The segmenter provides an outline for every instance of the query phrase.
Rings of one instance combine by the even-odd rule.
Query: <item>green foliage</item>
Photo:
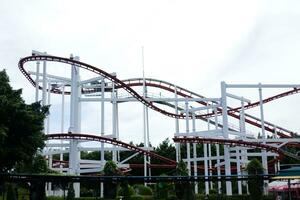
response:
[[[75,192],[73,186],[73,184],[69,184],[67,196],[66,200],[67,199],[68,200],[75,200]]]
[[[123,198],[123,200],[129,200],[131,196],[135,194],[135,192],[133,188],[129,185],[127,181],[121,183],[121,187],[118,192],[118,196],[122,196]]]
[[[143,196],[141,195],[133,195],[133,197],[132,195],[130,199],[133,200],[144,200]]]
[[[175,192],[178,199],[195,199],[194,189],[193,189],[194,184],[189,182],[186,182],[179,181],[175,182]],[[175,175],[178,176],[188,176],[188,170],[185,162],[181,160],[181,161],[178,162],[176,169]]]
[[[143,195],[153,195],[153,192],[151,188],[141,184],[137,184],[139,185],[134,185],[134,189],[136,193],[136,194]]]
[[[120,171],[119,171],[117,166],[114,162],[110,160],[111,161],[107,161],[104,167],[104,170],[103,171],[105,176],[111,176],[120,175]]]
[[[154,192],[156,200],[157,199],[167,199],[169,195],[170,191],[174,190],[173,189],[173,185],[172,183],[164,182],[158,182],[157,184],[156,182],[155,188],[155,192]],[[161,176],[167,176],[166,174],[162,174]]]
[[[7,190],[6,200],[17,200],[17,193],[16,195],[15,189],[12,184],[9,184]]]
[[[154,152],[160,155],[171,159],[174,160],[176,159],[176,150],[174,145],[170,143],[170,142],[169,138],[167,138],[158,145],[159,146],[155,148]],[[162,162],[158,160],[156,162],[158,163]],[[153,163],[155,160],[154,158],[154,160]]]
[[[43,122],[48,112],[48,107],[44,107],[38,102],[28,105],[24,101],[21,96],[22,90],[13,90],[9,83],[9,79],[5,71],[0,71],[0,156],[1,160],[0,165],[0,172],[6,172],[14,167],[17,162],[31,162],[32,158],[35,154],[37,150],[43,148],[45,137],[43,133]]]
[[[249,188],[250,196],[252,200],[258,200],[262,199],[263,189],[263,180],[259,175],[263,174],[263,169],[262,164],[256,159],[254,159],[250,161],[247,166],[247,170],[250,177],[249,176],[248,184]]]
[[[104,185],[104,196],[105,198],[109,198],[113,199],[116,198],[118,186],[118,183],[114,181],[110,182],[106,182]],[[112,161],[107,161],[104,167],[104,168],[103,172],[105,176],[116,176],[121,174],[121,173],[118,169],[116,164]]]

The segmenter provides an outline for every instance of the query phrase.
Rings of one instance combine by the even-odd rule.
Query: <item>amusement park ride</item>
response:
[[[289,156],[299,160],[298,156],[286,151],[283,147],[290,146],[299,146],[300,140],[296,133],[271,123],[264,120],[264,104],[274,100],[298,93],[300,89],[300,85],[285,85],[251,84],[246,85],[221,83],[221,98],[208,98],[168,82],[160,80],[145,78],[138,78],[123,80],[118,79],[115,73],[109,73],[93,66],[79,61],[79,57],[73,56],[66,58],[49,55],[41,52],[32,51],[32,55],[19,60],[19,68],[23,74],[35,88],[35,101],[41,100],[43,105],[49,105],[51,93],[61,97],[61,133],[49,134],[49,117],[45,121],[45,132],[49,141],[47,143],[43,153],[48,159],[50,167],[61,172],[75,175],[100,172],[105,164],[105,151],[112,151],[112,158],[120,168],[133,168],[138,165],[126,164],[130,159],[139,154],[144,154],[144,176],[151,176],[151,168],[158,167],[175,167],[177,162],[182,159],[187,163],[189,176],[197,176],[200,172],[206,176],[216,175],[218,176],[236,174],[241,177],[246,174],[245,168],[249,157],[261,157],[265,175],[273,168],[276,173],[280,168],[280,160],[285,156]],[[152,109],[158,113],[175,119],[175,131],[173,140],[176,144],[176,160],[169,159],[152,152],[150,145],[148,109]],[[144,104],[143,117],[143,141],[144,147],[139,147],[120,141],[119,119],[118,104],[127,102],[138,102]],[[81,107],[83,102],[96,102],[100,104],[101,128],[100,135],[81,133]],[[253,88],[258,91],[259,101],[252,102],[248,99],[228,92],[232,88],[246,89]],[[112,108],[112,129],[111,134],[105,132],[105,108],[109,103]],[[70,96],[70,120],[67,133],[64,131],[65,95]],[[101,152],[99,160],[84,160],[80,158],[80,151],[96,150]],[[69,68],[69,75],[54,75],[49,73],[50,69],[57,66],[57,62]],[[285,92],[263,99],[262,92],[266,88],[285,89]],[[258,128],[261,133],[261,139],[246,129],[246,124]],[[137,152],[126,159],[120,160],[119,151],[132,151]],[[245,111],[254,107],[259,107],[259,117],[248,114]],[[81,143],[95,141],[99,144],[94,148],[81,146]],[[232,185],[231,181],[226,181],[226,195],[232,195]],[[148,93],[149,88],[164,92],[168,97]],[[185,157],[181,158],[180,144],[186,144],[187,152]],[[160,165],[151,165],[151,158],[161,159],[165,164]],[[195,145],[203,142],[203,153],[200,157]],[[244,193],[242,185],[242,181],[238,181],[238,194]],[[86,72],[90,76],[82,81],[80,71]],[[74,184],[76,196],[79,196],[80,184]],[[239,102],[239,107],[233,107],[228,104],[233,100]],[[205,191],[207,195],[211,186],[207,180],[205,184]],[[69,162],[63,160],[63,153],[69,153]],[[60,154],[60,161],[53,160],[52,155]],[[206,130],[199,129],[199,123],[205,124]],[[212,146],[216,147],[216,155],[212,155]],[[221,182],[217,183],[217,189],[220,193]],[[196,183],[194,192],[198,193],[198,188]],[[239,125],[232,126],[232,122]],[[126,92],[127,96],[120,94]]]

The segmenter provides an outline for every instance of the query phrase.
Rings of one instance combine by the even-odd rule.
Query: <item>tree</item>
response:
[[[31,162],[26,163],[22,162],[17,164],[16,167],[16,172],[21,173],[41,174],[54,173],[58,173],[48,168],[45,158],[41,155],[40,154],[36,154],[33,158]],[[30,183],[30,199],[33,200],[44,200],[46,199],[45,188],[45,182],[42,180],[32,180]]]
[[[48,106],[41,106],[40,102],[37,102],[27,105],[21,97],[22,90],[13,90],[9,83],[9,79],[5,71],[0,71],[0,156],[1,160],[0,165],[0,172],[7,172],[15,167],[16,163],[23,162],[31,162],[31,161],[37,150],[43,148],[45,137],[43,133],[44,128],[43,123],[45,118],[48,113]]]
[[[176,159],[176,151],[175,146],[171,144],[169,138],[167,138],[159,144],[157,148],[154,149],[154,151],[155,153],[168,158],[174,160]],[[155,163],[161,163],[161,161],[159,160],[155,160],[154,158]]]
[[[118,183],[114,181],[110,181],[112,182],[106,182],[104,186],[104,198],[107,198],[112,199],[116,198],[117,191],[118,187]],[[104,167],[103,172],[105,176],[116,176],[121,175],[121,173],[117,166],[114,162],[110,160],[111,161],[107,161]]]
[[[174,160],[176,160],[176,150],[174,145],[170,142],[169,138],[167,138],[161,142],[155,149],[154,147],[154,153],[158,154],[164,157]],[[152,176],[153,175],[170,174],[170,169],[151,169]],[[151,163],[156,164],[165,164],[164,161],[159,160],[154,158],[155,159],[151,159]],[[171,170],[173,170],[172,168]]]
[[[258,200],[262,198],[263,190],[263,179],[258,175],[262,175],[263,173],[263,169],[262,164],[256,159],[254,159],[250,161],[247,166],[247,169],[249,176],[248,184],[249,188],[250,196],[252,200]]]
[[[135,194],[135,192],[133,188],[128,184],[128,181],[122,181],[120,185],[121,187],[118,193],[118,196],[122,196],[123,198],[121,199],[126,200],[132,199],[131,198],[131,196]]]
[[[186,182],[179,181],[175,182],[175,192],[178,199],[195,199],[195,196],[193,188],[193,184],[189,182]],[[175,175],[178,176],[188,176],[188,171],[187,166],[185,162],[181,160],[182,161],[179,161],[176,167],[176,170]]]
[[[6,198],[8,200],[17,200],[17,196],[15,192],[15,189],[12,184],[9,184],[8,186]]]

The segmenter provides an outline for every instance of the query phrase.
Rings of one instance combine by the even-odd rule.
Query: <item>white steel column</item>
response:
[[[65,96],[65,85],[63,85],[62,88],[62,98],[61,103],[62,101],[61,114],[61,133],[64,133],[64,112]],[[63,144],[63,140],[61,140],[61,150],[62,152],[64,148],[62,144]],[[60,156],[60,161],[63,161],[63,153],[61,153]],[[61,163],[60,168],[63,168],[62,164]],[[62,174],[62,171],[61,172]]]
[[[104,136],[104,132],[105,128],[104,124],[105,120],[104,121],[105,104],[105,100],[104,102],[105,96],[105,84],[104,77],[102,77],[101,82],[101,136]],[[102,141],[101,146],[101,166],[104,167],[105,158],[104,157],[104,144]],[[100,197],[103,198],[104,194],[104,186],[102,181],[100,184]]]
[[[176,162],[179,162],[181,159],[181,154],[180,143],[176,143],[175,145],[176,149]],[[178,87],[174,86],[175,90],[175,114],[178,115],[178,108],[177,93],[177,88]],[[177,118],[175,118],[175,134],[178,134],[179,132],[179,119]]]
[[[216,144],[216,148],[217,164],[217,173],[218,179],[221,178],[220,162],[220,158],[219,160],[220,155],[220,151],[219,144]],[[215,113],[214,117],[215,125],[215,130],[219,129],[218,128],[218,123],[217,108],[214,108],[214,113]],[[221,181],[218,180],[218,194],[221,194]]]
[[[238,178],[242,177],[241,176],[241,169],[240,154],[240,149],[239,147],[235,147],[237,148],[236,151],[237,168],[237,172]],[[240,194],[241,196],[242,192],[242,182],[239,180],[238,181],[238,194]]]
[[[36,77],[35,84],[36,82],[35,90],[36,88],[35,95],[35,101],[38,102],[39,98],[39,75],[40,71],[39,73],[40,69],[40,63],[38,60],[36,63]]]
[[[212,178],[212,169],[211,171],[212,167],[212,163],[211,156],[212,158],[211,149],[211,144],[208,144],[208,156],[209,160],[208,158],[209,170],[209,174]],[[210,181],[210,189],[213,189],[213,183],[214,182]]]
[[[193,143],[193,155],[194,163],[193,161],[194,169],[194,176],[196,177],[198,176],[197,169],[197,160],[196,162],[197,154],[197,144],[195,143]],[[193,111],[192,116],[192,128],[193,134],[196,130],[195,114]],[[196,180],[195,185],[195,194],[198,194],[198,183]]]
[[[48,85],[47,98],[47,105],[50,105],[51,91],[50,93],[51,89],[51,84],[49,81]],[[53,155],[49,155],[48,158],[48,165],[50,169],[52,169],[53,157]],[[49,134],[50,132],[50,116],[47,117],[47,122],[46,133]],[[48,184],[48,191],[51,195],[52,193],[52,184],[50,181]]]
[[[71,134],[72,133],[79,133],[80,131],[80,124],[79,126],[80,121],[79,116],[80,118],[79,94],[80,90],[79,88],[79,84],[78,84],[80,79],[79,76],[79,68],[74,65],[72,65],[71,74],[71,91],[70,120],[70,127],[68,132]],[[79,167],[79,162],[80,154],[78,151],[78,140],[71,139],[70,142],[69,169],[69,173],[78,175]],[[80,195],[80,184],[78,183],[74,183],[73,185],[75,192],[75,197],[79,197]],[[71,55],[71,59],[75,59],[75,58]]]
[[[115,90],[115,86],[113,82],[112,83],[112,90],[111,94],[112,102],[112,132],[113,138],[117,138],[116,127],[117,129],[116,124],[116,103]],[[115,163],[117,162],[117,158],[116,145],[113,145],[112,158],[112,159]]]
[[[188,175],[191,176],[191,166],[190,151],[190,143],[187,143],[187,163],[188,171]],[[186,98],[185,105],[186,121],[186,131],[188,137],[189,134],[189,116],[188,105],[188,101]]]
[[[149,140],[148,142],[149,136],[149,129],[148,114],[148,110],[147,106],[143,105],[143,129],[144,135],[143,133],[144,139],[144,147],[149,147]],[[147,98],[147,91],[145,79],[144,64],[144,49],[142,46],[142,61],[143,85],[143,97],[146,98]],[[148,160],[150,160],[147,155],[144,155],[144,176],[147,176],[147,168]],[[146,185],[146,181],[144,184]]]
[[[259,83],[259,98],[260,106],[261,124],[262,136],[263,140],[263,144],[266,144],[266,140],[265,142],[266,136],[265,131],[264,118],[263,103],[262,92],[261,83]],[[262,154],[262,163],[264,170],[264,174],[268,174],[268,168],[267,157],[266,150],[263,149],[261,150]],[[267,193],[266,187],[268,183],[268,180],[264,180],[264,194],[268,194]]]
[[[225,82],[221,82],[221,99],[222,109],[223,127],[223,134],[224,138],[228,138],[228,120],[227,105],[226,84]],[[224,145],[224,151],[225,169],[225,175],[227,176],[231,176],[231,171],[230,154],[228,145]],[[231,181],[226,181],[226,194],[228,195],[232,195],[232,185]]]
[[[119,140],[119,122],[118,107],[118,103],[116,103],[116,132],[117,140]],[[120,161],[120,152],[121,151],[117,150],[117,161]],[[118,94],[116,90],[116,98],[118,98]]]
[[[209,195],[209,185],[208,178],[209,174],[208,169],[208,156],[207,147],[208,147],[207,143],[203,143],[203,147],[204,161],[204,167],[205,183],[205,194]],[[210,125],[209,120],[211,119],[207,118],[207,128],[209,132],[210,130]],[[207,110],[207,114],[209,112],[208,108]]]
[[[240,130],[241,136],[244,140],[246,135],[245,130],[245,125],[244,106],[244,99],[242,98],[241,102],[241,106],[242,108],[240,114]],[[243,160],[243,155],[241,155],[241,151],[244,151],[239,149],[241,148],[237,146],[236,148],[236,152],[237,168],[237,172],[238,178],[241,178],[242,173],[241,170],[241,160]],[[238,180],[238,194],[242,194],[242,181]]]
[[[208,144],[208,156],[209,160],[208,158],[209,171],[209,175],[212,176],[212,170],[211,172],[212,167],[212,163],[211,156],[212,156],[211,151],[211,144]],[[208,118],[208,130],[210,130],[210,118]],[[208,182],[210,183],[210,189],[213,189],[213,183],[212,181]],[[209,104],[207,101],[207,106],[209,106]],[[207,112],[209,112],[209,109],[207,109]]]
[[[46,104],[46,96],[47,82],[47,78],[46,74],[47,76],[46,72],[47,74],[46,67],[46,61],[43,61],[43,77],[42,88],[43,86],[42,93],[42,105],[45,106]]]
[[[203,144],[204,160],[204,167],[205,183],[205,194],[209,194],[209,189],[208,174],[208,165],[207,150],[207,143],[205,143]]]
[[[149,124],[149,118],[148,111],[148,107],[146,107],[146,126],[147,142],[147,147],[150,147],[150,139]],[[148,163],[150,166],[151,162],[151,158],[150,156],[146,156],[148,157]],[[151,167],[149,167],[148,170],[148,175],[151,176]]]
[[[47,98],[47,105],[50,105],[51,91],[51,84],[49,81],[48,85]],[[49,134],[50,132],[50,117],[47,117],[47,126],[46,131],[47,129],[46,133]]]
[[[278,162],[280,161],[274,163],[274,170],[275,174],[279,171],[278,168]],[[275,138],[276,140],[277,136],[277,128],[278,127],[274,126],[274,133],[272,137],[273,138]],[[276,159],[276,156],[274,156],[274,159]]]
[[[246,135],[245,118],[244,100],[243,98],[241,102],[240,120],[240,130],[243,139],[246,139]],[[246,168],[246,164],[245,164],[248,159],[247,152],[247,148],[242,148],[241,151],[241,158],[242,162],[241,165],[243,169],[242,168],[241,173],[242,175],[246,175],[249,173],[245,170],[242,170]],[[242,181],[242,185],[244,185],[247,189],[247,191],[246,191],[248,194],[248,182],[246,181]]]

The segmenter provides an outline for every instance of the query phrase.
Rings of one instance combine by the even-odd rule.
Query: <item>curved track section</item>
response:
[[[206,98],[201,95],[181,87],[165,81],[155,79],[151,79],[147,78],[145,81],[145,85],[150,87],[154,87],[168,91],[173,93],[177,92],[177,95],[184,97],[193,98]],[[276,127],[276,134],[283,138],[293,137],[296,133],[279,126],[278,126],[264,120],[265,130],[270,132],[275,133],[274,127]],[[299,89],[295,88],[295,89],[264,99],[262,103],[265,103],[300,92],[300,87]],[[261,120],[249,114],[245,114],[245,122],[250,124],[261,129],[262,125]],[[138,86],[143,86],[143,78],[134,78],[130,79],[122,80],[125,84],[131,87]],[[232,117],[237,118],[235,119],[240,119],[240,115],[237,112],[241,110],[241,107],[233,108],[228,107],[228,114]],[[249,109],[258,106],[260,102],[253,102],[255,103],[248,104],[244,106],[244,109]],[[198,115],[197,118],[204,119],[211,116],[216,113],[209,113],[207,114]],[[197,102],[203,105],[206,105],[206,102],[199,101]],[[218,108],[218,114],[222,114],[222,109]]]
[[[170,117],[177,118],[185,118],[185,114],[177,114],[169,112],[160,108],[156,106],[151,102],[147,100],[140,95],[134,90],[130,87],[137,86],[141,86],[143,83],[141,78],[131,79],[124,80],[122,81],[108,73],[100,69],[85,63],[71,59],[53,56],[31,56],[23,58],[19,61],[19,69],[30,82],[34,87],[36,84],[24,67],[24,63],[32,61],[48,61],[64,63],[77,66],[85,69],[95,73],[108,79],[114,83],[116,88],[122,88],[130,94],[139,101],[148,107],[154,110]],[[167,82],[155,79],[146,79],[146,86],[156,87],[167,91],[174,92],[176,91],[179,96],[192,98],[190,97],[204,98],[203,96],[183,88]],[[293,94],[298,93],[300,89],[295,88],[295,89],[263,100],[264,104],[265,103]],[[286,129],[276,126],[276,131],[279,136],[285,138],[292,137],[295,133]],[[250,124],[257,127],[261,128],[261,122],[256,118],[250,115],[246,115],[245,121]],[[234,113],[242,109],[239,107],[237,108],[229,108],[228,114],[233,117],[238,119],[240,118],[239,114]],[[273,133],[275,132],[274,125],[265,121],[265,130]],[[216,113],[210,113],[206,114],[198,115],[195,117],[202,119],[213,115]],[[251,108],[257,106],[259,102],[256,102],[245,106],[245,108]],[[61,93],[60,89],[52,89],[51,92],[56,93]],[[199,101],[203,106],[207,103]],[[218,112],[219,113],[223,112],[219,107]],[[41,90],[42,88],[40,85],[39,87]],[[67,91],[66,94],[70,94]]]
[[[246,147],[263,149],[279,154],[279,157],[283,157],[284,156],[284,152],[280,149],[276,147],[265,144],[260,143],[256,142],[250,142],[242,140],[225,139],[221,138],[204,138],[194,137],[190,138],[186,137],[176,137],[172,140],[176,143],[205,143],[218,144],[234,146],[239,146]]]
[[[36,85],[35,81],[31,78],[27,71],[24,69],[24,65],[26,62],[35,61],[47,61],[63,63],[70,64],[70,65],[79,67],[95,73],[111,81],[115,84],[115,88],[116,87],[122,88],[135,98],[146,106],[158,112],[170,117],[177,118],[185,118],[185,116],[184,115],[180,115],[173,113],[168,112],[157,107],[157,106],[153,105],[153,103],[147,100],[140,95],[134,90],[123,82],[114,76],[100,69],[88,64],[78,61],[72,59],[53,56],[31,56],[20,59],[19,64],[18,63],[19,68],[26,78],[30,81],[32,85]],[[58,90],[52,90],[52,92],[56,93],[60,93],[60,91]]]
[[[86,134],[70,133],[59,133],[57,134],[50,134],[46,135],[48,140],[66,140],[73,139],[89,141],[94,141],[106,143],[122,147],[139,153],[145,155],[161,160],[169,164],[176,165],[176,161],[170,159],[159,155],[154,153],[135,146],[118,140],[104,137],[93,135]]]

